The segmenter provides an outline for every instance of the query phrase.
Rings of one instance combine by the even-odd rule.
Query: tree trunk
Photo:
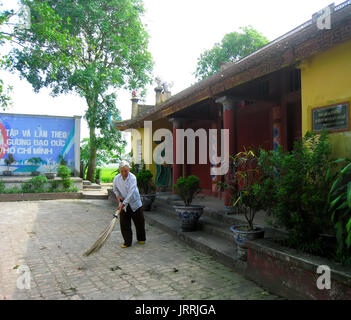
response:
[[[88,167],[87,175],[86,179],[92,182],[94,182],[94,175],[96,166],[97,150],[96,144],[95,127],[91,128],[90,129],[90,157]]]

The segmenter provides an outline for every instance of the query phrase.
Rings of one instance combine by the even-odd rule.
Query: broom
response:
[[[120,214],[120,210],[116,210],[118,211],[114,214],[114,217],[110,224],[108,226],[100,235],[94,244],[85,252],[84,252],[83,256],[88,256],[99,251],[104,244],[105,244],[111,233],[114,228],[115,225]]]

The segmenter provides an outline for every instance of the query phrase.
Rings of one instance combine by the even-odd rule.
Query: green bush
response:
[[[63,178],[61,179],[66,179],[70,177],[71,175],[71,170],[67,167],[64,165],[60,165],[58,168],[57,172],[57,176]]]
[[[351,164],[349,163],[339,172],[330,190],[329,199],[331,215],[331,219],[334,224],[337,240],[337,248],[336,257],[338,261],[344,264],[351,265]]]
[[[74,182],[70,179],[64,179],[63,178],[62,183],[64,190],[69,190],[71,187],[73,183]]]
[[[196,193],[200,191],[201,189],[200,184],[200,180],[197,176],[191,175],[186,178],[180,177],[174,185],[174,188],[176,192],[177,192],[184,202],[186,206],[190,206]]]
[[[0,193],[5,193],[5,185],[3,181],[1,179],[0,181]]]
[[[29,181],[23,183],[21,189],[23,193],[40,193],[45,192],[44,187],[44,186],[48,181],[46,177],[44,176],[39,176],[31,178]]]
[[[78,192],[79,191],[77,187],[72,187],[70,190],[70,192]]]
[[[47,191],[52,192],[57,192],[58,189],[60,184],[60,181],[56,180],[51,180],[47,181],[49,182],[49,190]]]
[[[22,193],[21,189],[17,187],[14,187],[10,188],[4,191],[5,194],[17,194]]]
[[[62,178],[62,181],[63,189],[66,192],[70,189],[73,183],[74,182],[70,179],[71,175],[71,170],[67,167],[64,165],[60,165],[58,168],[57,175]]]
[[[259,159],[259,166],[264,175],[260,187],[260,194],[262,198],[262,206],[273,219],[271,221],[285,228],[289,234],[286,244],[302,251],[318,254],[325,254],[320,234],[332,228],[328,214],[329,210],[328,195],[333,179],[337,163],[330,159],[331,151],[327,133],[323,131],[320,135],[307,133],[301,141],[295,143],[292,152],[285,152],[281,146],[275,151],[261,151]]]
[[[154,185],[152,180],[153,176],[153,174],[148,170],[142,170],[136,174],[138,188],[142,194],[148,194],[152,192],[153,191],[153,187]]]

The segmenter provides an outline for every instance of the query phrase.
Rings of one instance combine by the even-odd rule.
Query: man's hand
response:
[[[123,202],[124,199],[122,197],[118,196],[118,202]]]
[[[117,209],[118,210],[122,211],[124,207],[124,205],[121,201]]]

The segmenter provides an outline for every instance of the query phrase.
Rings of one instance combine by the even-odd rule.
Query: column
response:
[[[176,130],[178,129],[182,129],[183,127],[183,123],[182,119],[177,118],[173,118],[169,120],[173,123],[173,184],[175,184],[177,182],[178,178],[182,176],[183,174],[183,165],[181,164],[177,164],[176,157],[177,143],[176,134]],[[174,191],[173,189],[173,193],[175,193]]]
[[[280,106],[275,106],[272,111],[273,121],[273,150],[276,151],[279,145],[281,145],[281,121],[281,110]]]
[[[75,128],[74,147],[74,153],[75,165],[74,176],[76,177],[80,177],[80,141],[81,121],[81,116],[74,116],[75,122]]]
[[[232,156],[236,153],[236,132],[235,119],[236,121],[235,112],[235,101],[230,96],[224,96],[216,100],[216,103],[219,103],[223,105],[223,129],[229,129],[229,155]],[[231,192],[225,189],[224,196],[224,203],[225,209],[230,211],[234,209],[233,208],[231,198]],[[233,167],[231,157],[230,162],[229,170],[224,179],[226,183],[228,183],[233,180]]]

